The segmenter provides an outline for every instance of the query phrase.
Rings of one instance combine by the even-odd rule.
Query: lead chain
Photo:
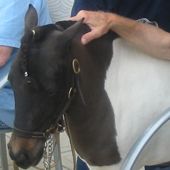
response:
[[[49,136],[46,142],[45,141],[44,151],[43,158],[43,162],[45,170],[50,170],[51,168],[51,163],[53,151],[54,151],[55,143],[54,141],[56,141],[52,138],[54,138],[53,135],[49,135]]]

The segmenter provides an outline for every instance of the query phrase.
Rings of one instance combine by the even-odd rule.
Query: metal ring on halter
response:
[[[75,58],[74,60],[73,58],[72,64],[73,70],[75,74],[79,74],[80,72],[80,66],[79,61]]]
[[[69,90],[68,95],[68,99],[69,99],[75,94],[76,90],[75,88],[71,87]]]
[[[70,99],[73,92],[73,88],[71,87],[69,90],[68,95],[68,99]]]
[[[33,38],[34,39],[36,33],[34,29],[32,30]]]
[[[28,72],[26,70],[24,73],[24,77],[28,77]]]

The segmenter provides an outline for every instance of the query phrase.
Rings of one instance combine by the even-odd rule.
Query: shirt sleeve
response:
[[[90,10],[97,11],[101,10],[102,11],[109,12],[113,11],[114,7],[116,6],[116,2],[120,0],[74,0],[73,8],[72,9],[71,16],[75,16],[80,10]]]
[[[0,25],[0,45],[3,45],[18,48],[20,47],[20,42],[22,35],[23,37],[24,29],[24,24],[25,26],[24,20],[26,12],[29,6],[29,4],[33,4],[37,11],[39,19],[39,25],[43,25],[46,24],[51,23],[51,20],[49,16],[47,5],[45,1],[45,0],[20,0],[7,0],[3,1],[0,1],[0,16],[1,20]]]
[[[95,10],[95,11],[99,10],[98,7],[99,2],[97,2],[102,0],[92,0],[94,1],[90,0],[74,0],[74,2],[73,7],[71,12],[71,16],[75,16],[80,10]]]
[[[38,15],[38,24],[39,26],[44,25],[51,23],[52,23],[52,21],[49,13],[48,6],[46,0],[32,0],[31,4],[35,7]]]

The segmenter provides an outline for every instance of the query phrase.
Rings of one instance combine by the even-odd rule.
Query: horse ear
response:
[[[35,8],[34,9],[33,5],[30,4],[25,16],[25,31],[30,30],[34,27],[37,26],[38,22],[38,15]]]
[[[66,41],[72,40],[76,34],[80,29],[82,25],[82,21],[82,20],[75,23],[71,26],[69,27],[64,31],[63,32],[64,37]]]

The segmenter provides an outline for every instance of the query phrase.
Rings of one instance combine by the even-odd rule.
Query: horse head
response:
[[[74,80],[72,65],[73,59],[68,52],[70,43],[76,33],[82,24],[80,22],[75,24],[64,31],[53,23],[45,26],[37,26],[38,18],[36,11],[31,5],[25,16],[25,33],[22,39],[20,48],[16,60],[13,65],[9,76],[9,80],[14,91],[16,109],[16,113],[14,125],[14,130],[9,145],[9,149],[11,157],[20,167],[27,168],[38,163],[42,156],[45,141],[51,131],[54,130],[56,123],[60,118],[63,110],[66,106],[71,94],[70,94],[74,84],[73,78]],[[74,60],[74,64],[76,65],[78,61]]]
[[[51,24],[43,26],[37,26],[38,20],[36,11],[31,5],[25,16],[25,33],[21,41],[21,46],[19,50],[18,55],[11,69],[9,76],[9,80],[14,91],[15,103],[15,117],[13,133],[9,145],[9,151],[11,158],[15,161],[17,165],[23,168],[27,168],[38,163],[42,157],[46,139],[56,129],[56,125],[65,111],[69,112],[67,115],[69,130],[71,134],[75,149],[80,156],[87,161],[89,165],[99,166],[104,165],[108,165],[121,161],[116,142],[116,135],[113,110],[106,92],[104,88],[106,72],[112,57],[112,43],[113,37],[108,34],[84,46],[80,43],[81,35],[89,31],[90,28],[80,22],[65,21],[55,24]],[[101,138],[101,134],[106,136]]]

